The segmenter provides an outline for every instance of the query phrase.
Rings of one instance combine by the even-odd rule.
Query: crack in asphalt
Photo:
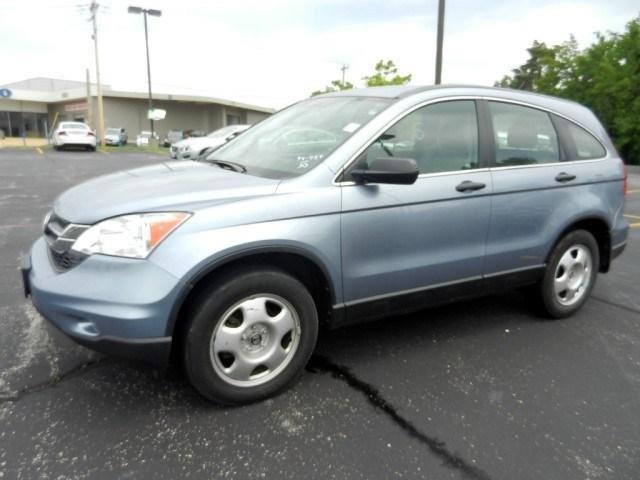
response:
[[[43,391],[56,386],[63,382],[87,373],[100,365],[108,363],[108,359],[96,359],[82,364],[59,375],[55,376],[44,382],[29,386],[15,392],[5,393],[6,392],[0,393],[0,404],[9,403],[14,403],[22,399],[27,395]]]
[[[375,408],[380,410],[389,417],[409,435],[428,447],[430,451],[442,460],[445,466],[458,470],[468,478],[476,480],[490,480],[490,476],[479,468],[470,464],[463,458],[457,454],[452,452],[447,448],[446,443],[422,432],[408,420],[401,416],[395,407],[381,396],[377,388],[354,375],[348,367],[336,364],[326,357],[314,355],[306,369],[313,373],[324,372],[329,373],[335,378],[343,381],[351,387],[365,395],[367,399]]]
[[[598,296],[590,295],[592,299],[605,304],[619,308],[632,313],[640,314],[640,310],[621,304],[608,300],[597,297]]]

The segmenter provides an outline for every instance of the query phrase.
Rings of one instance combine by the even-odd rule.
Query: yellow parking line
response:
[[[640,222],[638,223],[634,223],[630,224],[630,227],[633,228],[640,228]]]
[[[640,219],[640,216],[638,216],[630,214],[624,214],[625,217],[630,218],[636,219]]]
[[[639,193],[640,191],[640,189],[634,189],[630,190],[627,190],[627,194]]]
[[[36,147],[36,151],[41,155],[43,154],[43,150],[39,147]]]
[[[101,153],[105,154],[109,154],[109,152],[104,149],[99,147],[97,150]]]

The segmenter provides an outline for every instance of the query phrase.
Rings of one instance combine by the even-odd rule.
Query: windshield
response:
[[[363,125],[367,123],[389,105],[391,99],[363,97],[326,97],[311,99],[294,105],[268,118],[211,154],[207,159],[234,163],[244,166],[249,174],[278,179],[301,175],[309,171],[319,164],[336,148],[344,142]]]
[[[80,123],[62,123],[59,128],[74,129],[81,129],[85,130],[88,129],[87,125]]]

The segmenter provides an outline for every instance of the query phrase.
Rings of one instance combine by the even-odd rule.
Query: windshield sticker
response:
[[[347,124],[343,129],[344,132],[351,133],[355,132],[360,126],[360,124],[351,122],[353,123],[351,123]]]
[[[296,169],[307,169],[311,167],[312,163],[314,164],[318,162],[323,159],[324,155],[320,154],[315,154],[317,155],[299,156],[297,158],[298,164]]]

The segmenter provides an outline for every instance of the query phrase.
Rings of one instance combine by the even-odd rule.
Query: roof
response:
[[[398,99],[404,98],[419,93],[427,91],[443,91],[443,93],[451,89],[464,90],[465,94],[478,95],[486,92],[486,95],[493,93],[499,96],[506,94],[514,94],[522,96],[532,96],[574,103],[568,100],[561,99],[554,97],[533,92],[505,88],[476,85],[460,84],[446,84],[444,85],[414,86],[415,85],[401,85],[374,87],[346,90],[324,94],[327,96],[362,96]]]
[[[85,101],[87,95],[85,82],[44,77],[35,77],[3,85],[13,90],[12,100],[19,100],[52,103],[60,103],[80,100]],[[213,103],[230,107],[234,107],[264,113],[273,113],[275,109],[215,97],[171,94],[153,92],[153,100],[161,100],[209,104]],[[103,97],[110,97],[136,99],[148,99],[148,92],[142,92],[115,90],[103,83],[102,88]],[[91,90],[92,96],[96,96],[96,84],[91,84]]]
[[[4,87],[22,90],[32,90],[44,92],[54,92],[58,91],[82,88],[86,89],[86,82],[45,77],[34,77],[7,84],[3,84]],[[103,88],[110,88],[110,86],[103,84]],[[95,83],[90,84],[95,87]]]

